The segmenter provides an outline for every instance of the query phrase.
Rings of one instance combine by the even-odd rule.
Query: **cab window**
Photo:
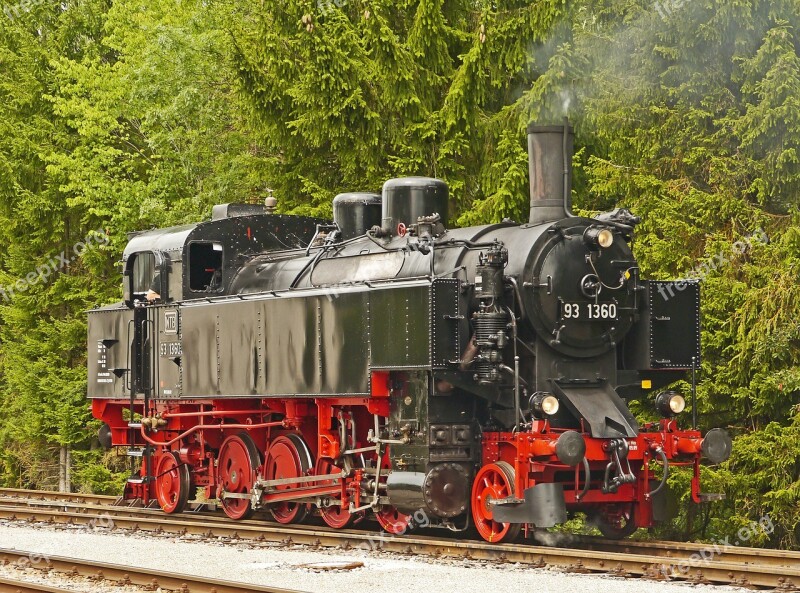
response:
[[[222,289],[223,244],[216,242],[191,242],[189,246],[189,287],[191,291],[200,292],[215,292]]]
[[[155,255],[151,252],[144,252],[135,254],[132,269],[133,294],[143,294],[147,292],[156,274],[155,263]]]

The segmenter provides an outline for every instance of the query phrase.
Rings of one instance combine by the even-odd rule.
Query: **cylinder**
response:
[[[462,464],[450,462],[435,465],[427,472],[408,472],[393,470],[387,478],[387,492],[391,505],[404,513],[412,514],[420,511],[434,516],[452,518],[466,512],[469,501],[470,483],[468,472]]]
[[[398,228],[401,224],[407,227],[416,223],[419,217],[438,214],[442,223],[446,229],[448,222],[449,187],[445,182],[439,179],[422,177],[408,177],[388,180],[384,185],[382,196],[383,202],[382,225],[385,231],[393,235],[398,234]]]
[[[349,239],[363,235],[372,227],[381,225],[382,208],[380,195],[372,193],[353,192],[338,194],[333,201],[333,207],[334,221],[340,229],[343,239]]]
[[[560,126],[531,124],[527,127],[530,186],[530,212],[529,223],[534,224],[543,224],[563,219],[571,215],[571,190],[572,172],[571,168],[574,140],[573,129],[567,125]]]

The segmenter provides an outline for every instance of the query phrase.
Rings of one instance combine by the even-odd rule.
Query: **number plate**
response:
[[[160,353],[160,357],[165,358],[173,358],[182,356],[182,344],[179,342],[162,342],[159,346]]]
[[[618,319],[618,308],[616,303],[592,303],[588,302],[578,303],[562,302],[560,314],[561,320],[597,321],[614,321]]]

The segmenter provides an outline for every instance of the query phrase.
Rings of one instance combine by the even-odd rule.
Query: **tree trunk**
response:
[[[62,446],[60,450],[59,477],[59,492],[71,492],[71,465],[72,461],[71,456],[71,451],[66,446]]]
[[[71,469],[72,461],[71,450],[67,448],[66,451],[65,477],[65,491],[69,493],[71,490]]]
[[[63,445],[60,449],[59,476],[59,492],[66,492],[66,476],[67,454],[67,449]]]

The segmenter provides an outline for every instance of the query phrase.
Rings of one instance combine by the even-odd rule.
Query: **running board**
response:
[[[712,502],[724,500],[726,499],[726,494],[722,493],[699,493],[698,497],[701,502]]]
[[[152,456],[153,452],[154,452],[152,448],[147,447],[143,449],[129,448],[126,452],[127,457],[140,458],[147,456]]]

